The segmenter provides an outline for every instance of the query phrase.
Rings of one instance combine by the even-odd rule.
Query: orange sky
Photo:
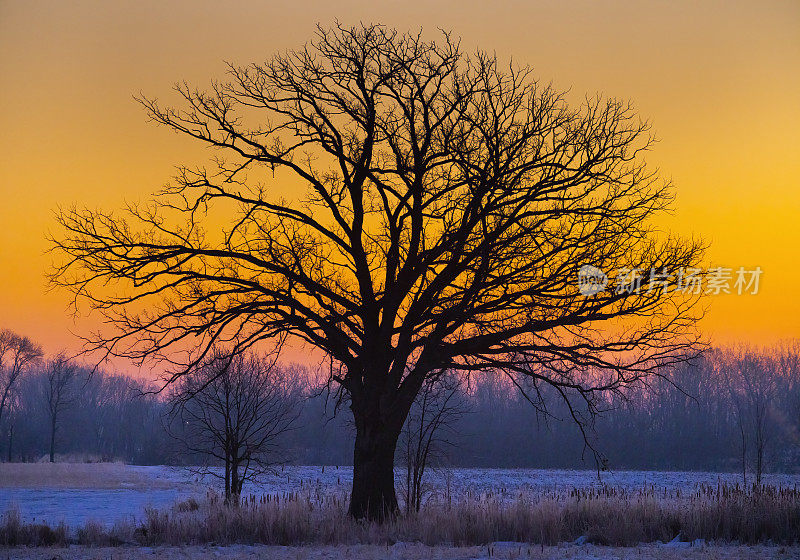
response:
[[[148,123],[131,95],[140,91],[168,99],[172,82],[185,79],[200,86],[224,75],[224,61],[243,63],[266,60],[275,50],[297,47],[311,36],[315,23],[375,21],[403,29],[452,29],[468,50],[480,47],[534,67],[537,77],[579,94],[597,92],[632,99],[662,140],[648,158],[677,184],[677,210],[668,227],[699,235],[711,242],[710,263],[764,269],[759,295],[714,297],[702,328],[716,341],[765,343],[800,335],[800,295],[795,291],[800,265],[800,2],[783,2],[443,2],[205,2],[36,2],[0,0],[0,324],[41,340],[48,352],[77,346],[68,329],[83,329],[65,314],[65,293],[46,294],[43,273],[49,263],[44,235],[53,224],[53,208],[75,202],[115,209],[122,201],[142,199],[169,180],[174,166],[208,156],[187,140]]]

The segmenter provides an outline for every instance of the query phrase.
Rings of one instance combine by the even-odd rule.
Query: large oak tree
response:
[[[618,390],[686,357],[694,342],[695,297],[673,289],[684,270],[699,263],[703,245],[655,231],[652,219],[670,206],[672,187],[641,159],[652,141],[648,128],[627,102],[593,96],[571,106],[562,92],[537,82],[527,68],[505,67],[484,51],[468,56],[448,33],[433,41],[377,25],[320,27],[307,46],[246,67],[230,66],[228,78],[203,90],[178,83],[181,105],[174,109],[146,96],[140,99],[152,120],[217,150],[213,163],[205,168],[180,167],[175,181],[147,203],[113,213],[74,207],[59,212],[60,231],[53,236],[57,258],[51,281],[74,291],[76,305],[88,304],[104,316],[109,328],[88,339],[89,348],[142,362],[168,360],[176,377],[200,362],[215,344],[232,342],[237,352],[265,340],[293,338],[321,351],[328,359],[330,379],[348,400],[356,426],[351,515],[380,520],[396,511],[393,466],[396,443],[409,409],[425,381],[447,370],[503,373],[534,397],[545,385],[569,402],[575,419],[583,423],[604,392]],[[609,288],[587,296],[578,289],[578,272],[587,264],[609,273]],[[616,290],[624,267],[645,270],[642,290]]]

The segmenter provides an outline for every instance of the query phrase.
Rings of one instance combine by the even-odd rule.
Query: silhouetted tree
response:
[[[175,183],[156,195],[151,204],[128,206],[126,215],[74,208],[59,212],[60,232],[53,240],[57,256],[51,282],[73,290],[76,305],[87,303],[117,328],[88,337],[87,349],[136,361],[171,359],[174,380],[204,361],[213,345],[230,341],[236,354],[274,336],[295,338],[323,352],[329,360],[331,382],[347,398],[355,421],[354,470],[350,509],[353,517],[381,520],[397,511],[393,469],[396,444],[409,410],[427,379],[445,369],[459,371],[488,370],[550,388],[583,426],[600,397],[691,355],[695,341],[696,296],[675,290],[682,269],[698,266],[703,245],[655,232],[651,219],[671,204],[671,185],[646,166],[641,156],[651,144],[648,128],[627,102],[596,97],[570,108],[563,93],[534,81],[528,68],[503,68],[494,56],[481,52],[468,57],[448,33],[435,43],[374,24],[320,29],[307,46],[246,67],[230,67],[229,82],[214,82],[206,92],[177,84],[185,109],[165,108],[154,99],[141,99],[151,119],[219,151],[212,169],[181,167]],[[607,271],[610,287],[587,296],[578,287],[578,274],[588,266]],[[642,289],[635,289],[637,273],[643,271]],[[221,222],[228,225],[216,232],[207,229]],[[584,414],[571,406],[576,397]]]
[[[5,427],[7,435],[6,442],[7,440],[6,461],[11,462],[13,456],[15,429],[20,416],[22,415],[21,406],[21,397],[19,387],[15,386],[10,392],[6,402]]]
[[[48,361],[45,371],[43,393],[49,420],[49,461],[54,463],[55,455],[56,439],[61,416],[67,408],[73,404],[77,396],[78,383],[82,372],[80,367],[69,359],[65,354],[61,353]]]
[[[19,335],[7,329],[1,329],[0,334],[0,392],[0,426],[2,423],[3,415],[15,386],[25,371],[40,360],[43,354],[41,347],[27,337]]]
[[[301,402],[299,392],[275,365],[273,361],[254,356],[228,355],[217,350],[206,361],[180,380],[173,393],[173,419],[171,431],[190,453],[202,455],[213,461],[211,466],[222,464],[225,472],[221,476],[213,469],[202,469],[204,473],[223,478],[226,502],[238,504],[244,482],[256,478],[277,462],[286,462],[286,457],[277,457],[281,437],[290,430],[300,414]]]
[[[407,417],[400,444],[401,459],[406,465],[405,501],[407,512],[419,512],[424,494],[423,482],[426,469],[442,457],[447,447],[453,445],[455,426],[462,416],[468,412],[468,407],[463,398],[458,378],[450,373],[445,373],[440,377],[432,377],[425,382]]]
[[[756,485],[761,484],[769,444],[773,434],[773,426],[770,420],[770,413],[774,407],[773,402],[777,395],[779,362],[770,356],[747,349],[741,349],[736,352],[729,350],[721,356],[720,364],[729,392],[740,437],[743,484],[747,484],[748,447],[751,447]]]

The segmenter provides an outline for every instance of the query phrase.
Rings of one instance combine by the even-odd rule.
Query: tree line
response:
[[[739,347],[711,349],[698,359],[674,368],[669,374],[629,388],[625,393],[610,396],[591,428],[588,437],[604,458],[604,465],[611,469],[739,471],[751,482],[759,481],[763,472],[774,471],[796,472],[800,467],[800,374],[798,344],[792,343],[761,350]],[[474,412],[461,420],[459,430],[468,443],[458,449],[458,463],[464,465],[509,467],[578,468],[586,464],[581,455],[586,443],[562,407],[552,407],[545,413],[531,406],[521,394],[509,390],[507,385],[482,379],[468,398]]]
[[[355,432],[351,421],[335,410],[335,403],[309,370],[297,365],[281,365],[272,358],[235,358],[230,365],[219,354],[167,392],[154,382],[82,366],[61,354],[46,358],[38,345],[26,337],[0,330],[0,457],[5,461],[53,460],[63,455],[78,460],[119,460],[136,464],[192,464],[199,468],[236,464],[236,474],[227,472],[226,490],[238,494],[244,482],[281,463],[352,465],[351,445]],[[794,342],[759,350],[743,347],[711,349],[698,359],[607,398],[586,435],[608,469],[739,471],[748,482],[758,482],[763,472],[796,471],[800,468],[800,344]],[[405,488],[419,492],[426,467],[449,466],[561,468],[595,468],[584,438],[562,401],[544,391],[533,407],[526,393],[495,375],[447,376],[422,388],[401,433],[397,459],[405,478]],[[221,418],[223,430],[207,429]],[[217,418],[210,413],[226,402]],[[226,432],[230,440],[213,440]]]

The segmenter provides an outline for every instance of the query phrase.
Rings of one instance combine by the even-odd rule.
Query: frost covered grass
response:
[[[234,560],[256,559],[263,560],[334,560],[338,559],[357,560],[509,560],[516,559],[557,560],[739,560],[755,558],[762,560],[786,560],[797,557],[800,550],[794,547],[726,545],[680,549],[650,545],[627,548],[565,545],[553,546],[521,546],[500,548],[487,546],[458,548],[441,546],[431,547],[419,544],[400,543],[392,546],[374,545],[302,546],[298,547],[234,545],[225,547],[207,545],[172,547],[136,547],[114,548],[73,546],[59,550],[56,558],[63,560],[134,560],[158,558],[170,560],[216,560],[222,557]],[[31,560],[53,560],[53,550],[45,548],[17,548],[4,551],[7,557]]]
[[[418,515],[401,516],[383,525],[353,521],[348,517],[346,500],[336,495],[327,497],[308,493],[288,493],[281,496],[251,496],[238,506],[226,506],[214,494],[201,501],[190,499],[163,510],[148,509],[140,522],[122,521],[108,527],[99,523],[87,523],[76,529],[71,540],[84,545],[102,546],[126,544],[146,546],[215,544],[314,545],[389,545],[399,542],[417,542],[425,545],[480,546],[499,541],[549,545],[575,541],[604,545],[625,546],[670,540],[693,541],[697,539],[718,542],[796,544],[800,538],[800,490],[764,487],[745,490],[731,485],[705,486],[688,495],[677,491],[672,493],[643,488],[635,491],[612,488],[576,490],[566,495],[552,494],[520,495],[514,502],[484,497],[429,501]],[[47,544],[38,536],[42,530],[24,524],[11,511],[0,522],[0,545]],[[68,534],[66,526],[53,531]],[[49,544],[61,544],[63,539]]]

